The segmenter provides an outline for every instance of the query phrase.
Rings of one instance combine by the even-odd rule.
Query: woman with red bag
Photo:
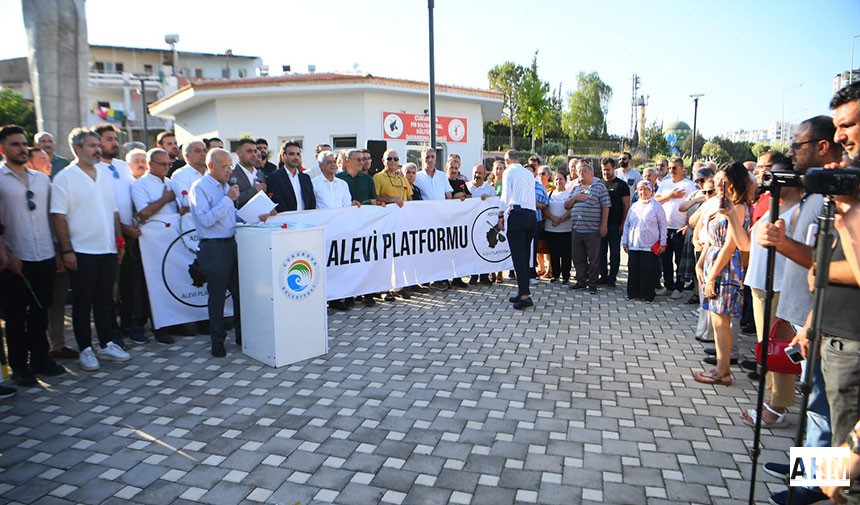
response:
[[[636,189],[639,199],[630,207],[624,225],[621,242],[623,248],[628,255],[628,275],[627,300],[641,299],[647,302],[653,302],[655,295],[656,277],[653,275],[657,267],[658,256],[667,248],[667,218],[660,204],[653,197],[653,189],[649,181],[643,180],[637,184]]]

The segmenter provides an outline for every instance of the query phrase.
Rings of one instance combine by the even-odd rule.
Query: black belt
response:
[[[202,243],[206,242],[221,243],[229,243],[234,241],[234,237],[229,237],[231,238],[204,238],[200,239],[201,244]]]
[[[519,205],[512,205],[512,210],[517,210],[534,212],[536,211],[532,209],[525,208]]]

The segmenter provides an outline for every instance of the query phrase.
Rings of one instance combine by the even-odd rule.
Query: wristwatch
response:
[[[860,455],[860,438],[856,430],[852,430],[849,434],[847,441],[847,447],[855,454]]]

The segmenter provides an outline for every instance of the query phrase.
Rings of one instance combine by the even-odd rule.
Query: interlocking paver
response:
[[[542,282],[535,290],[539,309],[514,314],[505,301],[513,284],[417,295],[414,299],[329,315],[330,352],[324,356],[274,370],[236,352],[231,343],[227,360],[210,359],[206,336],[180,338],[173,346],[133,346],[131,364],[104,363],[100,372],[84,373],[68,362],[71,374],[46,380],[51,389],[27,388],[0,405],[0,501],[30,503],[287,503],[494,503],[725,503],[747,499],[750,459],[745,451],[753,433],[739,422],[738,411],[754,406],[755,390],[739,372],[733,387],[717,389],[692,382],[690,369],[699,369],[700,346],[688,336],[695,321],[692,308],[664,300],[651,305],[623,301],[623,281],[616,290],[603,289],[596,297]],[[791,434],[764,432],[762,460],[785,458]],[[760,472],[759,500],[780,487]],[[751,338],[742,338],[741,349],[751,348]]]

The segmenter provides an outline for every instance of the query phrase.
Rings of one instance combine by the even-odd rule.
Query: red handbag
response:
[[[785,353],[785,349],[790,346],[790,341],[794,336],[793,328],[784,320],[777,319],[771,328],[769,336],[769,343],[767,351],[767,357],[768,371],[772,372],[799,375],[801,374],[801,365],[792,362]],[[761,365],[761,354],[762,342],[758,342],[755,347],[756,359],[757,363]]]

